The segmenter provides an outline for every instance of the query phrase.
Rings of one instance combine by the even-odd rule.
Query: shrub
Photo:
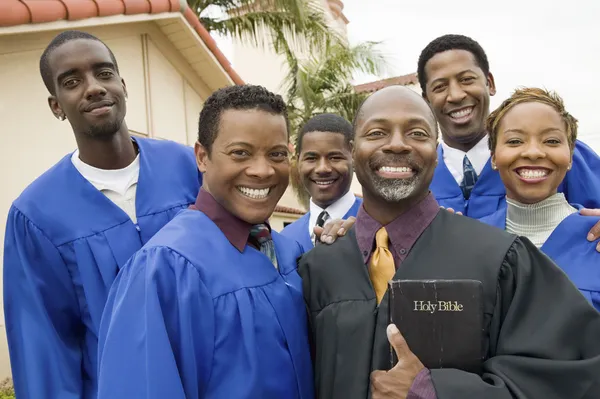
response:
[[[15,395],[12,380],[9,378],[7,378],[0,382],[0,399],[15,399]]]

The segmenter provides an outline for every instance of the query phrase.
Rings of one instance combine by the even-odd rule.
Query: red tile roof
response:
[[[299,215],[303,215],[307,212],[302,210],[290,207],[288,207],[280,205],[276,205],[275,210],[273,211],[277,212],[291,214]]]
[[[400,85],[405,86],[407,85],[418,84],[418,79],[416,73],[411,73],[411,74],[399,76],[354,86],[355,91],[359,93],[371,93],[379,90],[386,87],[394,85]]]
[[[199,21],[197,17],[187,4],[183,10],[179,0],[0,0],[0,28],[28,24],[51,22],[62,20],[72,21],[96,17],[103,17],[115,15],[153,14],[167,12],[181,12],[187,21],[195,30],[226,72],[237,85],[245,83],[233,69],[227,59],[218,48],[214,40],[209,33]]]

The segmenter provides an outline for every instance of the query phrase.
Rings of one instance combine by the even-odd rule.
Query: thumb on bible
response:
[[[379,370],[371,372],[371,391],[373,399],[405,399],[409,392],[413,382],[417,375],[425,368],[421,362],[410,350],[404,338],[398,329],[394,324],[390,324],[387,329],[388,341],[395,351],[399,362],[388,372]]]

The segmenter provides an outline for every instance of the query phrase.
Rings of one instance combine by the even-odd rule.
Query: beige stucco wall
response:
[[[201,76],[174,47],[159,25],[152,22],[83,28],[104,40],[115,54],[128,90],[127,115],[126,120],[129,128],[137,135],[173,140],[190,145],[196,141],[197,119],[204,100],[212,90],[209,83],[227,82],[228,76]],[[3,36],[0,28],[0,85],[3,91],[0,97],[0,172],[2,187],[0,194],[0,262],[2,257],[6,218],[11,203],[28,184],[68,153],[76,149],[72,131],[67,121],[61,122],[54,118],[47,104],[48,94],[39,75],[39,59],[45,47],[58,31]],[[3,306],[0,306],[0,379],[10,374],[4,323]],[[173,31],[177,28],[185,29],[185,25],[176,21],[177,26],[164,25]]]
[[[272,229],[279,232],[285,227],[285,223],[291,223],[303,215],[289,214],[285,213],[275,212],[269,220]]]

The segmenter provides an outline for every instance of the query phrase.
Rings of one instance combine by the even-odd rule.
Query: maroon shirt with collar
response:
[[[406,258],[411,249],[420,236],[433,220],[441,208],[431,192],[427,196],[412,208],[395,219],[385,226],[389,237],[389,249],[392,254],[396,269],[398,269]],[[362,204],[360,208],[355,223],[356,238],[365,263],[367,267],[372,253],[375,248],[375,234],[383,226],[369,215]],[[423,369],[415,378],[406,399],[436,399],[436,393],[428,369]]]
[[[247,243],[251,245],[258,250],[259,246],[252,240],[250,240],[250,232],[252,225],[238,218],[225,209],[221,204],[216,201],[212,195],[201,187],[195,203],[188,208],[203,212],[208,218],[212,220],[223,233],[228,240],[238,251],[243,252]],[[270,229],[269,223],[265,222]]]

